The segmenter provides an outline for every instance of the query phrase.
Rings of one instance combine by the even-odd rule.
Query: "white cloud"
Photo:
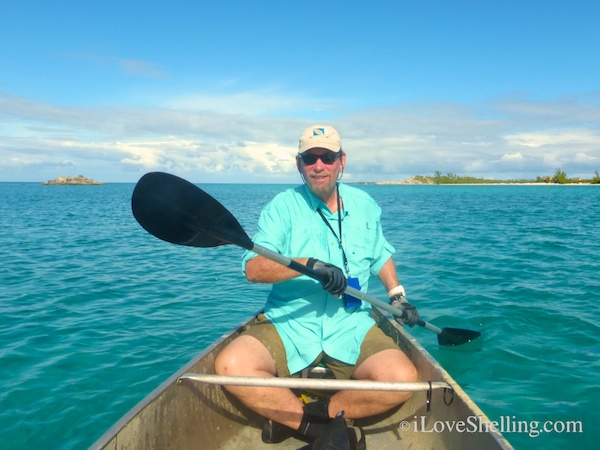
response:
[[[502,162],[503,161],[520,161],[524,160],[524,158],[521,152],[515,152],[517,153],[505,154],[501,157]]]
[[[486,161],[480,160],[475,160],[477,161],[472,161],[467,163],[465,166],[466,171],[470,173],[477,172],[487,171],[490,164]]]
[[[541,132],[536,132],[522,133],[506,135],[505,138],[508,144],[514,146],[519,146],[536,148],[540,147],[549,146],[576,145],[600,145],[600,135],[589,129],[572,129],[570,130],[549,130]]]
[[[578,152],[575,156],[574,160],[578,162],[587,163],[598,163],[600,157],[586,154],[587,153]]]
[[[560,167],[573,176],[590,176],[597,170],[600,159],[600,122],[576,121],[572,117],[600,117],[600,106],[591,101],[568,102],[564,104],[564,116],[560,114],[560,101],[547,106],[553,111],[549,125],[547,111],[534,101],[527,109],[527,102],[487,105],[479,109],[456,104],[434,103],[381,107],[356,111],[332,121],[314,114],[297,115],[308,119],[286,117],[295,108],[310,108],[311,104],[323,105],[330,114],[339,105],[335,102],[312,102],[311,98],[289,97],[291,106],[276,114],[278,100],[287,98],[283,93],[272,91],[271,97],[255,92],[242,93],[230,96],[199,95],[189,101],[195,108],[185,107],[179,99],[162,101],[171,107],[127,107],[101,108],[61,106],[0,93],[0,181],[39,181],[71,174],[62,172],[68,170],[106,181],[135,181],[144,171],[163,170],[179,174],[195,181],[214,181],[299,182],[294,160],[298,136],[305,127],[316,122],[331,122],[340,132],[348,159],[345,175],[347,180],[370,181],[407,178],[416,174],[431,174],[436,171],[501,178],[505,176],[527,178],[548,174]],[[195,102],[203,98],[204,110]],[[577,105],[588,114],[577,114]]]
[[[156,64],[152,62],[138,59],[122,58],[111,56],[105,56],[88,52],[72,52],[64,54],[66,56],[90,64],[97,69],[108,69],[115,68],[126,75],[144,78],[161,78],[166,76],[166,73]]]
[[[275,87],[242,92],[233,92],[190,94],[174,96],[164,101],[164,107],[172,110],[195,111],[209,111],[222,114],[240,114],[258,117],[272,117],[302,113],[308,115],[317,115],[321,111],[329,111],[342,108],[344,104],[333,99],[316,99],[308,93],[288,93]]]

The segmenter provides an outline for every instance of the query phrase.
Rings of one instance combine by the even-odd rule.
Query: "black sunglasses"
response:
[[[337,152],[328,152],[322,155],[317,155],[310,153],[302,153],[298,155],[302,161],[306,165],[314,165],[319,158],[324,164],[329,165],[333,164],[342,154],[342,150]]]

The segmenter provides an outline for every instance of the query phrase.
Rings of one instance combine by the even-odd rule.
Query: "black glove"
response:
[[[402,315],[399,317],[395,317],[395,320],[402,325],[407,324],[412,328],[416,325],[420,318],[417,309],[411,304],[406,300],[404,296],[395,296],[390,298],[391,302],[391,305],[402,311]]]
[[[321,275],[322,279],[319,279],[325,290],[335,296],[341,295],[345,290],[347,286],[347,280],[342,270],[339,268],[331,264],[323,262],[314,258],[309,258],[306,265]]]

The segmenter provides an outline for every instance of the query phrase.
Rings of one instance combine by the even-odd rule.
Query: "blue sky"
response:
[[[108,182],[135,182],[145,172],[161,169],[196,182],[300,182],[294,163],[298,137],[306,126],[319,123],[331,124],[339,130],[348,159],[344,181],[399,180],[436,171],[503,179],[552,175],[558,167],[571,176],[592,177],[600,167],[600,2],[579,0],[463,1],[254,1],[68,1],[3,1],[0,29],[0,181],[43,181],[63,175],[82,175]]]

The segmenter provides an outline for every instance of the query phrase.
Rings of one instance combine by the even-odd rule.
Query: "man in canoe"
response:
[[[301,134],[296,164],[305,184],[277,195],[261,212],[254,242],[310,267],[324,279],[321,283],[259,255],[247,251],[243,258],[244,270],[248,281],[272,284],[260,321],[234,340],[218,355],[215,365],[217,374],[237,376],[278,377],[296,376],[309,366],[322,362],[332,370],[336,378],[400,382],[418,381],[417,369],[395,343],[378,328],[370,315],[370,305],[343,294],[349,282],[358,289],[367,291],[370,274],[378,276],[386,289],[393,305],[405,312],[398,322],[414,326],[419,317],[415,308],[404,300],[405,290],[400,284],[392,256],[394,249],[384,238],[380,222],[381,210],[374,200],[362,190],[340,183],[346,161],[339,134],[332,126],[314,125]],[[263,442],[279,442],[294,434],[311,442],[322,436],[330,421],[342,410],[345,418],[356,419],[384,413],[410,398],[410,392],[342,391],[305,406],[290,389],[228,386],[228,390],[250,408],[268,419],[263,432]],[[348,429],[352,441],[353,429]]]

